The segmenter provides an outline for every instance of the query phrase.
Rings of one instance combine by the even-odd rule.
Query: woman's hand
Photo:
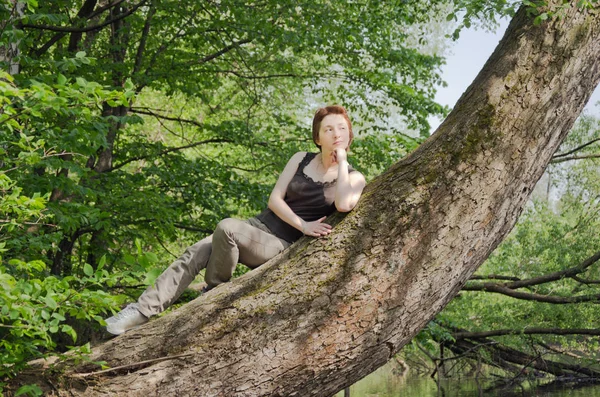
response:
[[[304,235],[306,235],[314,237],[318,237],[325,236],[331,233],[332,227],[328,224],[322,222],[327,218],[325,216],[315,221],[309,222],[303,221],[303,230]]]
[[[340,163],[346,161],[347,161],[347,153],[345,149],[343,148],[336,148],[332,153],[331,155],[332,159],[332,163]]]

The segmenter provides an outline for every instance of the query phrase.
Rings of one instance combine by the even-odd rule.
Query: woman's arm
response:
[[[312,222],[307,222],[294,213],[284,200],[287,188],[293,177],[300,163],[306,154],[305,152],[298,152],[290,159],[278,179],[270,195],[268,203],[268,208],[272,210],[279,218],[303,233],[314,237],[325,236],[331,232],[331,226],[322,222],[326,217],[320,219]]]
[[[349,165],[347,161],[347,155],[346,150],[342,148],[337,148],[334,153],[334,161],[338,161],[338,173],[336,186],[335,203],[336,209],[340,212],[349,212],[354,208],[358,201],[366,184],[365,178],[361,173],[357,171],[350,173],[348,171]]]

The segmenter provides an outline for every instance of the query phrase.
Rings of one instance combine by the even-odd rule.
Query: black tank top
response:
[[[304,169],[309,162],[318,154],[316,153],[307,153],[300,163],[292,179],[288,185],[284,199],[293,212],[305,221],[310,222],[331,214],[336,210],[335,203],[335,192],[336,180],[329,182],[321,182],[315,181],[304,173]],[[299,239],[303,234],[298,230],[279,218],[274,212],[268,208],[256,217],[264,224],[278,237],[292,243]],[[353,168],[349,165],[349,172],[354,172]]]

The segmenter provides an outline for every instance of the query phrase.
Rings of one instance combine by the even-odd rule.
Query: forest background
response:
[[[263,209],[272,186],[288,158],[298,150],[315,150],[309,136],[309,122],[316,107],[333,102],[348,107],[357,136],[352,148],[352,164],[370,179],[414,149],[431,133],[427,117],[446,114],[449,109],[433,101],[449,39],[473,24],[489,27],[521,5],[528,6],[537,24],[552,16],[539,12],[533,2],[474,1],[391,2],[387,4],[308,2],[300,4],[174,1],[93,1],[16,2],[4,0],[0,6],[2,59],[0,129],[0,291],[1,379],[6,380],[26,369],[29,360],[76,348],[82,359],[101,334],[102,318],[142,292],[185,247],[208,234],[222,217],[249,217]],[[600,276],[597,265],[600,182],[598,167],[600,131],[598,118],[583,116],[565,141],[515,230],[482,267],[460,295],[403,352],[411,366],[446,376],[480,370],[483,364],[501,368],[504,374],[598,377],[597,326]],[[22,390],[35,394],[35,386]]]

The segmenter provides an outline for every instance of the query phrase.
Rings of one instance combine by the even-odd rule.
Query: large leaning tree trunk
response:
[[[357,208],[338,223],[330,237],[316,240],[306,238],[255,271],[218,288],[175,311],[95,348],[92,360],[105,361],[114,369],[102,372],[88,364],[68,368],[48,385],[48,393],[85,396],[108,395],[153,396],[175,395],[238,396],[328,396],[349,385],[385,363],[452,299],[470,276],[513,227],[537,180],[600,80],[600,17],[597,9],[579,10],[572,6],[564,16],[535,27],[524,9],[518,12],[495,52],[437,132],[416,151],[369,184]],[[23,382],[42,381],[42,377],[22,379]]]

